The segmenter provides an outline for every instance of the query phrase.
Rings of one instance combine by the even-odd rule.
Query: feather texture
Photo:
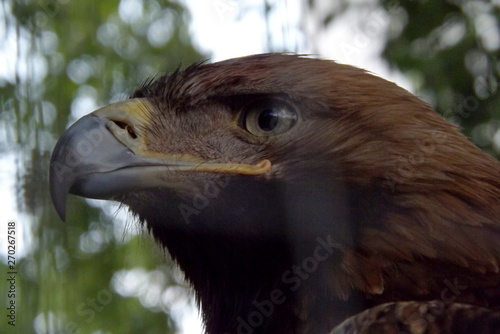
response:
[[[132,98],[147,102],[148,121],[135,133],[144,143],[143,151],[155,157],[194,157],[202,163],[257,165],[267,160],[273,168],[267,173],[253,176],[247,175],[169,170],[160,178],[162,185],[123,192],[113,197],[129,207],[178,263],[196,292],[208,333],[327,333],[337,326],[332,333],[459,333],[480,323],[485,333],[495,333],[500,305],[500,163],[479,149],[427,104],[398,86],[361,69],[329,61],[284,54],[263,54],[208,64],[201,63],[147,82],[133,94]],[[264,126],[261,137],[250,131],[283,111],[297,118],[285,120],[290,127],[275,135]],[[268,113],[252,128],[247,127],[248,115],[256,111]],[[432,313],[438,303],[441,314]]]

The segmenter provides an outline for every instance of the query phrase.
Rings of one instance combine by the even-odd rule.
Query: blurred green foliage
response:
[[[390,37],[382,55],[394,66],[420,83],[418,89],[433,103],[437,110],[463,128],[463,132],[470,137],[477,145],[493,154],[500,156],[500,146],[494,151],[492,138],[500,129],[500,4],[486,1],[413,1],[402,3],[400,18],[404,25],[400,32]],[[383,0],[382,5],[390,11],[394,7],[394,1]]]
[[[66,223],[61,222],[52,208],[48,191],[48,166],[51,151],[58,137],[75,119],[101,105],[125,98],[139,85],[150,77],[205,58],[194,49],[188,31],[189,14],[178,2],[148,0],[77,1],[24,0],[20,1],[3,1],[0,8],[0,30],[5,29],[3,53],[17,60],[2,64],[5,75],[0,76],[1,130],[7,138],[0,148],[0,154],[11,157],[17,171],[16,181],[18,209],[23,220],[18,220],[18,244],[24,231],[32,245],[18,245],[16,294],[17,310],[16,328],[10,327],[4,319],[0,323],[0,333],[173,333],[177,325],[169,315],[168,303],[160,298],[177,286],[177,299],[188,300],[188,291],[179,278],[172,275],[172,270],[157,270],[165,265],[165,259],[146,233],[117,232],[117,221],[97,208],[89,206],[84,200],[72,198],[69,203],[70,214]],[[119,277],[135,280],[143,278],[136,290],[124,295]],[[0,284],[1,305],[7,305],[7,285]],[[19,257],[21,247],[30,251],[26,257]],[[8,272],[6,266],[2,263],[2,273]]]
[[[413,81],[417,94],[433,105],[435,109],[447,118],[461,127],[463,132],[478,146],[496,157],[500,157],[500,144],[494,145],[494,138],[500,139],[500,3],[496,1],[479,1],[457,0],[433,1],[426,0],[404,1],[395,0],[339,1],[331,5],[329,11],[322,7],[325,3],[315,0],[307,0],[307,8],[316,15],[323,28],[327,28],[338,18],[350,10],[364,11],[368,14],[357,23],[364,38],[373,38],[382,26],[386,29],[382,55],[391,67],[400,71]]]

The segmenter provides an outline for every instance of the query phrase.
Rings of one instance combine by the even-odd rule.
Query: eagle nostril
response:
[[[137,135],[135,132],[133,127],[127,123],[122,121],[112,120],[113,122],[121,128],[127,131],[130,136],[134,139],[138,138],[137,137]]]

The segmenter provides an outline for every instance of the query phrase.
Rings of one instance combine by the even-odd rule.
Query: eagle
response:
[[[127,207],[179,265],[194,290],[208,334],[271,333],[500,333],[500,162],[480,150],[425,102],[393,83],[358,68],[328,60],[293,54],[259,54],[212,63],[198,63],[145,82],[126,100],[105,106],[78,120],[61,136],[52,154],[50,166],[50,191],[55,208],[64,221],[67,194],[118,201]]]

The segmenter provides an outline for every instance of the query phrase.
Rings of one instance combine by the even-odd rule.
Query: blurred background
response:
[[[256,53],[285,51],[311,54],[364,68],[395,82],[419,96],[456,125],[481,148],[496,157],[500,157],[500,1],[427,1],[367,0],[345,1],[291,0],[217,0],[201,1],[127,0],[87,1],[65,0],[1,0],[0,11],[0,268],[1,333],[179,333],[200,334],[202,330],[193,297],[180,272],[125,211],[113,203],[70,197],[67,222],[61,222],[51,204],[48,188],[48,167],[51,151],[62,132],[77,119],[103,105],[124,99],[141,83],[162,73],[205,59],[213,61]],[[7,228],[9,220],[16,224],[16,327],[7,324],[8,289]]]

